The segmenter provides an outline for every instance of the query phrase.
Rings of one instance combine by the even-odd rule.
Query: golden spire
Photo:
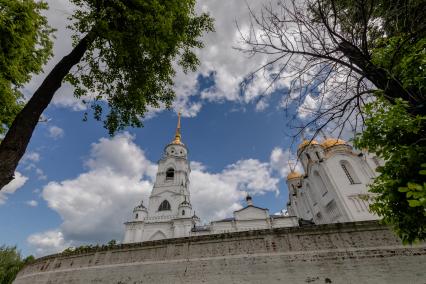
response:
[[[181,112],[178,112],[178,119],[176,131],[174,141],[173,139],[172,144],[184,144],[181,141],[181,135],[180,131],[181,127],[180,122],[181,116]]]

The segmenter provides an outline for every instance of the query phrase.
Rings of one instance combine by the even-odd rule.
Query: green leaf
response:
[[[416,200],[408,200],[409,205],[410,207],[414,207],[421,206],[421,205],[420,201]]]

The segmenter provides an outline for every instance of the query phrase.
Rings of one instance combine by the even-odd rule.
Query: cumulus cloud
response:
[[[98,143],[92,144],[90,158],[86,163],[89,167],[89,171],[81,174],[74,179],[48,183],[43,189],[42,196],[47,202],[49,207],[59,213],[63,220],[61,231],[68,240],[96,242],[104,242],[113,238],[120,239],[123,228],[122,224],[128,217],[131,212],[131,208],[148,195],[152,186],[151,179],[156,166],[145,158],[143,151],[133,143],[133,137],[127,132],[111,139],[101,138]]]
[[[57,126],[50,126],[48,129],[48,134],[51,138],[55,139],[55,140],[63,137],[65,133],[63,129]]]
[[[206,47],[196,51],[201,63],[197,71],[186,74],[178,67],[174,80],[174,88],[177,95],[173,107],[177,110],[182,110],[183,116],[190,117],[196,116],[201,110],[204,103],[214,101],[222,101],[226,100],[243,103],[251,103],[261,96],[265,97],[261,103],[256,105],[256,109],[260,111],[268,107],[267,98],[274,90],[287,86],[289,82],[282,80],[270,87],[270,77],[278,70],[271,69],[266,71],[261,75],[257,75],[247,80],[246,75],[266,62],[267,56],[261,55],[249,57],[235,48],[242,46],[240,34],[237,28],[237,24],[243,33],[249,31],[250,21],[248,6],[254,11],[259,11],[262,3],[254,0],[236,0],[232,1],[222,0],[213,1],[201,0],[196,3],[196,11],[209,13],[215,20],[215,32],[206,34],[202,39]],[[50,9],[45,13],[50,24],[56,29],[54,44],[54,56],[44,68],[45,73],[33,77],[30,83],[26,85],[24,90],[28,97],[32,95],[47,74],[61,58],[70,52],[72,48],[71,31],[65,27],[70,23],[63,20],[72,14],[74,6],[67,0],[47,0]],[[86,106],[73,96],[73,88],[65,82],[53,99],[52,103],[57,106],[66,107],[76,111],[86,110]],[[166,108],[150,108],[146,118],[151,118]],[[209,78],[213,81],[208,87],[200,86],[200,78]],[[245,88],[241,87],[244,82]]]
[[[39,180],[46,180],[47,176],[45,175],[43,170],[38,167],[37,164],[40,160],[41,156],[38,152],[34,151],[30,151],[26,153],[25,154],[20,163],[25,166],[24,169],[26,171],[34,171],[34,172]]]
[[[5,203],[7,199],[7,195],[13,194],[13,193],[24,185],[28,179],[27,177],[18,172],[15,172],[15,177],[11,182],[1,189],[0,194],[0,205]]]
[[[30,200],[26,202],[27,205],[31,207],[35,207],[38,206],[38,202],[35,200]]]
[[[28,237],[27,241],[31,246],[35,248],[36,255],[41,256],[54,253],[61,251],[70,246],[71,246],[71,242],[65,242],[64,236],[62,232],[58,230],[51,230],[41,233],[34,234]]]
[[[35,171],[39,180],[46,180],[47,178],[47,176],[45,175],[43,170],[39,168],[35,168]]]
[[[295,156],[288,151],[284,151],[282,148],[276,147],[272,150],[270,157],[270,162],[272,169],[279,173],[281,177],[285,179],[290,172],[291,171],[290,167],[292,167],[296,170],[300,172],[301,172],[301,168],[299,163],[295,164],[297,160]]]
[[[271,169],[268,163],[261,163],[259,160],[249,159],[247,160],[241,160],[228,166],[221,173],[210,173],[206,171],[206,167],[200,163],[194,162],[191,163],[192,169],[190,177],[191,179],[191,196],[193,205],[197,215],[204,221],[210,221],[232,216],[232,212],[241,208],[241,200],[249,193],[253,195],[269,192],[278,192],[278,179],[273,177],[271,173]]]
[[[22,159],[23,164],[24,163],[28,162],[38,162],[40,159],[40,154],[38,152],[30,151],[26,153]]]
[[[31,245],[38,248],[38,253],[49,253],[53,251],[57,251],[70,244],[93,243],[103,243],[113,239],[122,240],[124,227],[123,223],[130,218],[132,208],[139,203],[141,199],[147,201],[149,194],[152,189],[157,169],[157,165],[146,158],[144,152],[133,142],[134,137],[126,132],[111,138],[101,138],[98,142],[91,145],[90,155],[85,163],[87,171],[72,179],[49,183],[43,188],[42,196],[47,202],[48,206],[59,214],[62,219],[62,223],[58,229],[32,235],[27,239]],[[206,166],[199,162],[191,162],[191,201],[196,211],[197,215],[205,221],[217,220],[232,215],[233,211],[241,208],[241,203],[247,192],[253,195],[269,192],[278,192],[278,178],[274,177],[270,164],[253,159],[238,161],[226,167],[221,171],[217,173],[208,172]]]

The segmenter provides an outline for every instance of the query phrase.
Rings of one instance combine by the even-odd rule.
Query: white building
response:
[[[258,207],[254,205],[251,196],[247,195],[246,200],[246,207],[233,212],[233,217],[217,221],[212,221],[208,226],[194,226],[191,230],[191,235],[198,235],[213,234],[243,231],[278,228],[281,227],[293,227],[298,226],[298,218],[295,216],[273,215],[269,215],[268,209]]]
[[[125,235],[123,243],[141,242],[145,241],[189,236],[284,227],[293,227],[305,222],[319,224],[377,219],[377,217],[369,212],[368,207],[372,196],[367,190],[367,185],[376,175],[375,168],[381,163],[376,157],[353,150],[351,146],[341,139],[327,139],[320,144],[315,141],[304,140],[297,151],[304,169],[304,174],[293,171],[288,175],[287,181],[289,192],[288,212],[287,216],[275,215],[269,215],[268,209],[254,206],[250,196],[246,197],[247,206],[234,212],[233,217],[213,222],[207,225],[201,226],[200,220],[194,213],[190,200],[189,180],[190,170],[187,147],[181,142],[180,119],[180,113],[174,140],[165,147],[164,153],[158,164],[158,171],[147,209],[142,203],[133,209],[133,220],[125,223]]]
[[[251,196],[247,196],[247,206],[233,213],[235,217],[213,222],[205,226],[200,226],[200,220],[194,213],[190,200],[189,182],[190,168],[187,147],[181,142],[180,121],[180,114],[174,140],[165,147],[164,153],[158,164],[158,170],[155,183],[149,199],[148,209],[142,203],[133,209],[133,220],[125,223],[125,235],[123,243],[141,242],[145,241],[189,236],[261,229],[281,227],[297,226],[297,218],[286,216],[270,216],[267,209],[257,207],[253,205]]]
[[[158,163],[158,170],[155,183],[149,199],[149,204],[147,209],[142,203],[133,209],[133,220],[125,223],[126,229],[123,243],[148,241],[168,238],[189,236],[192,227],[199,223],[199,219],[194,213],[190,202],[189,181],[190,167],[187,155],[188,155],[186,146],[181,142],[180,123],[180,114],[174,140],[169,144],[165,148],[163,156]]]
[[[355,150],[347,143],[340,139],[327,138],[321,144],[315,141],[304,140],[298,147],[298,156],[303,167],[304,174],[291,171],[287,178],[287,183],[289,191],[289,200],[287,207],[288,213],[301,219],[311,221],[317,224],[360,221],[378,219],[377,215],[373,215],[368,209],[373,196],[368,191],[368,185],[377,175],[376,168],[383,162],[375,156]]]

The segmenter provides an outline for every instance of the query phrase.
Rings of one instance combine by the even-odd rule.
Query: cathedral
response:
[[[368,191],[368,186],[377,175],[376,169],[382,162],[379,158],[366,152],[358,151],[341,139],[327,138],[320,143],[314,140],[310,141],[305,140],[299,145],[297,153],[303,168],[303,174],[292,170],[287,178],[289,197],[287,208],[289,215],[297,216],[301,220],[308,220],[316,224],[321,224],[343,222],[352,222],[379,219],[368,210],[373,197]]]
[[[340,139],[327,138],[320,143],[314,140],[305,140],[299,145],[297,153],[303,167],[303,173],[296,172],[293,168],[287,178],[289,197],[286,214],[278,215],[270,215],[268,209],[255,206],[252,197],[247,194],[245,207],[235,212],[232,217],[211,222],[207,225],[201,225],[200,220],[194,212],[190,199],[190,165],[188,159],[188,151],[181,138],[181,126],[179,113],[175,136],[172,142],[165,147],[163,155],[159,161],[156,178],[147,207],[142,202],[134,208],[132,220],[125,223],[125,234],[123,243],[132,243],[163,239],[232,232],[287,227],[295,227],[308,224],[320,224],[372,220],[379,219],[376,215],[371,214],[368,209],[372,196],[367,189],[368,184],[377,176],[375,169],[382,163],[377,157],[370,154],[355,150],[347,143]]]

